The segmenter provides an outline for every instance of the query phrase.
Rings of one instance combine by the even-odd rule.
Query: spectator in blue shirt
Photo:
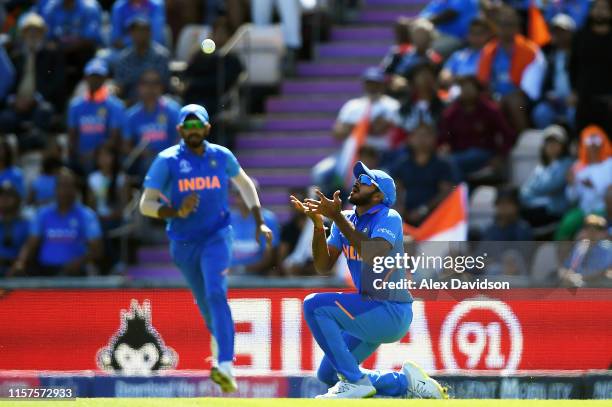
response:
[[[601,216],[592,214],[586,217],[583,228],[569,256],[565,261],[563,266],[559,271],[559,276],[561,283],[565,286],[573,287],[594,286],[604,283],[609,284],[612,279],[612,242],[607,234],[606,225],[606,220]]]
[[[103,60],[95,59],[88,63],[85,69],[85,74],[88,90],[86,95],[77,97],[71,101],[68,112],[69,151],[73,165],[88,174],[94,167],[94,153],[96,148],[106,142],[118,145],[120,138],[120,134],[124,119],[124,106],[122,102],[110,93],[104,82],[108,73],[108,68]]]
[[[64,56],[66,62],[67,88],[66,92],[70,92],[82,77],[82,71],[84,66],[94,55],[98,46],[102,44],[101,29],[101,15],[102,11],[96,0],[49,0],[43,11],[43,16],[48,25],[47,37],[53,42],[57,43]]]
[[[4,46],[0,46],[0,77],[4,79],[0,83],[0,105],[2,105],[6,96],[8,95],[8,93],[13,86],[15,79],[15,70],[12,63],[5,50]]]
[[[180,107],[177,102],[168,97],[163,95],[163,87],[162,80],[158,72],[153,70],[146,70],[141,77],[138,88],[139,102],[127,111],[124,129],[122,134],[125,142],[125,151],[129,152],[136,146],[145,147],[135,170],[140,173],[148,168],[157,154],[176,143],[178,138],[177,126]]]
[[[93,210],[79,203],[77,199],[77,181],[74,174],[70,170],[64,169],[58,175],[56,193],[56,202],[39,209],[30,225],[30,237],[21,251],[13,267],[12,274],[23,274],[29,261],[35,258],[37,263],[36,274],[45,276],[62,275],[73,276],[85,274],[87,268],[101,259],[102,252],[101,235],[101,228],[97,217]]]
[[[533,240],[533,235],[532,230],[528,223],[520,218],[519,209],[519,202],[518,191],[514,188],[504,187],[498,189],[495,204],[495,215],[494,222],[484,231],[483,240],[488,241],[529,241]]]
[[[17,191],[12,184],[6,181],[0,184],[0,277],[5,276],[10,270],[14,261],[18,256],[20,251],[28,238],[29,230],[29,226],[28,221],[21,216],[21,199]]]
[[[401,209],[404,221],[413,226],[418,226],[451,191],[452,187],[456,182],[457,177],[449,162],[439,157],[436,153],[436,130],[433,126],[422,123],[411,133],[408,148],[404,156],[397,160],[391,168],[391,174],[397,180],[398,190],[398,207]]]
[[[113,6],[111,16],[111,43],[113,47],[120,49],[132,45],[132,38],[130,34],[130,24],[135,16],[146,16],[151,23],[152,37],[154,42],[160,45],[165,46],[164,32],[166,21],[164,2],[159,0],[118,0]]]
[[[443,55],[447,56],[461,45],[468,33],[469,26],[472,19],[476,17],[479,11],[479,4],[478,0],[431,0],[421,12],[419,17],[425,18],[431,21],[441,35],[437,40],[434,48]]]
[[[132,45],[121,51],[117,58],[114,73],[115,82],[119,89],[118,93],[130,106],[137,98],[137,86],[140,78],[145,70],[155,70],[160,74],[165,91],[168,87],[170,74],[169,71],[169,53],[167,49],[155,42],[151,42],[151,31],[153,22],[145,16],[136,16],[129,22],[129,32],[132,39]]]
[[[13,149],[5,139],[0,140],[0,183],[9,182],[23,200],[25,194],[25,185],[21,169],[14,164],[15,158]]]
[[[274,213],[262,207],[262,215],[266,224],[273,231],[273,240],[271,245],[266,245],[265,239],[262,235],[256,236],[256,222],[251,212],[238,193],[233,192],[236,208],[231,210],[231,223],[234,235],[234,241],[232,247],[232,260],[231,267],[233,271],[238,273],[245,272],[251,274],[273,274],[276,264],[278,247],[280,242],[280,225]]]
[[[468,46],[460,50],[455,51],[446,61],[440,74],[440,83],[443,88],[447,88],[452,86],[455,79],[462,76],[476,75],[482,49],[487,42],[491,39],[493,31],[491,26],[486,18],[478,17],[473,19],[470,25],[467,37]],[[457,87],[456,94],[460,90]]]
[[[571,17],[575,23],[577,29],[581,29],[584,25],[587,19],[591,2],[588,0],[556,0],[554,1],[545,1],[542,11],[544,17],[549,24],[551,24],[555,16],[559,14],[565,14]]]
[[[558,125],[551,125],[544,130],[545,138],[540,150],[540,163],[521,186],[520,193],[521,203],[523,208],[522,215],[532,226],[542,226],[559,220],[570,206],[565,193],[567,174],[574,162],[569,155],[569,143],[565,129]]]

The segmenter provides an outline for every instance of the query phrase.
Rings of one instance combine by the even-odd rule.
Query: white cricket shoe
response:
[[[212,381],[219,385],[223,393],[232,393],[237,391],[237,384],[233,374],[233,370],[231,362],[221,362],[218,366],[214,366],[211,370],[210,377]]]
[[[420,367],[414,362],[408,360],[403,363],[402,370],[406,377],[408,382],[408,389],[406,395],[407,398],[433,399],[448,399],[448,389],[440,385],[437,381],[433,379]]]
[[[352,383],[342,380],[338,381],[334,386],[330,388],[326,394],[316,396],[316,398],[335,399],[346,398],[350,399],[369,398],[376,394],[376,390],[371,383],[367,376],[365,376],[356,383]]]

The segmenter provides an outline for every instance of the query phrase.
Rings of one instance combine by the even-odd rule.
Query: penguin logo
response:
[[[141,306],[136,299],[132,299],[129,310],[122,309],[120,313],[121,320],[119,329],[111,338],[107,346],[100,349],[97,354],[96,359],[98,367],[103,370],[124,375],[150,375],[161,370],[177,368],[178,360],[177,352],[170,347],[166,346],[161,336],[151,324],[151,308],[149,300],[144,300]]]

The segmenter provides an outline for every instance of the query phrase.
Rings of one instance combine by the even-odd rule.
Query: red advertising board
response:
[[[606,369],[612,362],[612,290],[567,291],[544,296],[534,290],[513,290],[512,298],[455,299],[450,296],[424,299],[413,303],[414,318],[408,334],[399,343],[382,345],[364,364],[370,368],[398,368],[406,358],[413,359],[429,370],[475,369],[496,371]],[[21,290],[0,292],[0,369],[69,370],[100,369],[111,364],[103,357],[110,344],[115,339],[132,301],[150,304],[151,325],[169,350],[164,361],[167,367],[181,369],[207,369],[210,365],[210,339],[190,292],[184,289],[101,290]],[[301,301],[313,290],[299,289],[239,289],[230,291],[230,302],[236,325],[236,364],[243,372],[292,374],[313,371],[322,355],[315,344],[302,317]]]

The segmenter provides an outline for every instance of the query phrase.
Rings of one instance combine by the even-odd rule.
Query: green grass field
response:
[[[577,407],[612,407],[612,400],[398,400],[394,399],[342,400],[288,399],[249,399],[227,398],[213,398],[141,399],[111,398],[97,398],[95,399],[78,399],[74,401],[51,401],[47,402],[35,401],[0,401],[0,406],[33,407],[47,404],[58,407],[116,407],[120,406],[137,407],[263,407],[337,407],[341,406],[352,407],[471,407]]]

